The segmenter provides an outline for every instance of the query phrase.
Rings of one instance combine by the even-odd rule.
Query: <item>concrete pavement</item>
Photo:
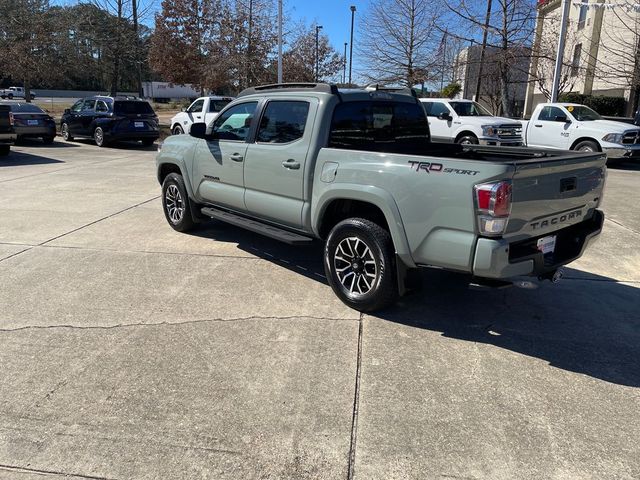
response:
[[[379,315],[361,315],[340,304],[324,281],[319,245],[294,249],[224,224],[211,223],[186,236],[170,229],[162,216],[151,148],[98,149],[89,142],[61,143],[51,148],[34,143],[14,149],[11,157],[0,160],[0,197],[5,205],[0,226],[0,479],[70,478],[127,479],[429,479],[433,478],[502,479],[571,479],[640,478],[640,459],[640,225],[636,211],[640,166],[610,169],[605,199],[606,231],[585,257],[568,267],[565,281],[533,290],[469,291],[457,276],[435,271],[424,273],[424,290]]]

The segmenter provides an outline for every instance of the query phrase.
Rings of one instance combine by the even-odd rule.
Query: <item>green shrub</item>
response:
[[[443,88],[441,93],[443,97],[449,98],[453,98],[458,94],[461,92],[462,88],[460,84],[456,83],[451,83]]]
[[[560,95],[559,101],[563,102],[583,104],[591,108],[603,116],[624,116],[626,107],[626,100],[622,97],[614,97],[587,95],[586,95],[573,92]]]

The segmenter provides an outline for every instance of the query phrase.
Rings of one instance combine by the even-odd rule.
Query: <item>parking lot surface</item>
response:
[[[583,258],[566,268],[564,280],[555,286],[547,282],[536,289],[470,291],[460,277],[436,270],[423,273],[423,289],[382,314],[363,316],[340,303],[325,282],[319,245],[295,249],[222,223],[208,223],[191,234],[174,233],[163,218],[154,166],[155,149],[126,146],[101,150],[88,142],[57,143],[50,147],[32,143],[12,149],[12,155],[0,160],[0,402],[0,479],[380,479],[640,479],[640,164],[610,168],[605,196],[606,230]]]

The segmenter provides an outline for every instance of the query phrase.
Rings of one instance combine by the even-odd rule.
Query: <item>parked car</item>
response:
[[[600,233],[604,219],[600,206],[606,176],[605,155],[595,152],[545,152],[535,149],[432,143],[425,111],[412,90],[371,89],[339,91],[336,86],[324,84],[286,84],[246,89],[217,116],[210,135],[204,122],[192,125],[189,135],[169,136],[157,157],[157,177],[162,187],[162,204],[167,223],[176,231],[187,231],[203,218],[214,218],[290,244],[307,244],[314,239],[324,240],[324,263],[327,281],[341,300],[359,311],[372,311],[392,304],[405,289],[408,270],[430,266],[466,273],[474,284],[507,286],[513,277],[528,275],[558,280],[560,267],[580,257],[591,240]]]
[[[77,137],[93,138],[97,146],[104,147],[114,142],[127,140],[132,141],[141,141],[144,146],[151,146],[159,137],[159,125],[158,118],[150,104],[145,101],[129,97],[92,96],[78,101],[70,109],[66,109],[60,121],[62,135],[65,140],[70,141]]]
[[[14,120],[10,108],[6,105],[0,104],[0,156],[5,156],[9,154],[11,145],[13,145],[16,139],[16,135],[13,128]]]
[[[198,98],[189,107],[176,115],[171,120],[171,131],[173,135],[188,133],[192,124],[198,122],[203,122],[210,125],[224,107],[233,100],[233,97],[211,96]]]
[[[55,120],[47,113],[37,106],[29,103],[7,102],[0,103],[6,105],[10,108],[14,118],[14,128],[18,141],[24,138],[41,138],[45,144],[52,144],[56,135],[56,127]]]
[[[25,98],[25,91],[23,87],[10,87],[7,89],[0,89],[0,98],[4,99],[6,98],[10,99],[19,98]],[[36,98],[36,93],[31,89],[30,94],[31,101]]]
[[[603,119],[597,112],[584,105],[568,103],[545,103],[537,106],[532,115],[531,120],[522,122],[525,130],[525,141],[527,146],[587,152],[605,152],[610,159],[620,159],[629,158],[640,159],[640,129],[627,123],[608,120]]]
[[[523,145],[522,134],[522,127],[519,122],[506,118],[494,116],[478,103],[468,100],[455,100],[443,98],[422,98],[422,102],[428,117],[430,131],[434,141],[464,144],[476,144],[500,146],[519,146]]]

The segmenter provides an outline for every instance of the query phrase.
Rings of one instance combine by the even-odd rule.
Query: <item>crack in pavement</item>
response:
[[[352,417],[351,434],[349,451],[347,475],[347,480],[353,480],[355,472],[355,460],[356,452],[357,432],[359,413],[360,386],[361,378],[362,352],[363,328],[363,320],[364,314],[360,313],[358,320],[359,326],[358,331],[356,371],[353,408]]]
[[[637,231],[632,228],[625,225],[618,221],[605,216],[605,220],[608,221],[609,221],[635,234],[640,235],[640,232]]]
[[[162,321],[164,322],[146,323],[140,322],[136,323],[108,325],[83,326],[67,324],[49,325],[30,325],[12,328],[0,328],[0,333],[8,333],[29,330],[64,329],[85,330],[106,330],[124,328],[147,327],[170,326],[174,325],[179,326],[184,325],[204,323],[226,323],[255,320],[283,320],[304,319],[321,321],[323,320],[353,322],[360,320],[352,318],[319,317],[304,315],[296,315],[283,317],[273,316],[255,316],[228,318],[213,318],[189,320],[174,322]]]
[[[0,464],[0,469],[22,473],[32,473],[49,476],[61,476],[67,478],[75,478],[95,480],[118,480],[111,477],[95,476],[91,475],[58,471],[16,466],[3,464]]]

